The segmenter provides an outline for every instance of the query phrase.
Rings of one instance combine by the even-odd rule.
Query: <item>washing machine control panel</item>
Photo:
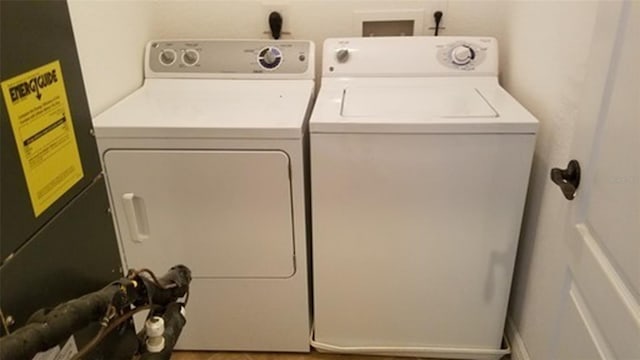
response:
[[[181,76],[192,77],[216,77],[215,74],[242,74],[248,76],[259,74],[286,75],[306,75],[313,72],[313,45],[310,41],[286,40],[273,41],[269,40],[164,40],[149,42],[146,51],[146,67],[145,76],[150,77],[177,77]]]
[[[330,38],[325,41],[323,50],[322,71],[323,77],[404,77],[485,76],[498,76],[498,46],[496,38],[485,37],[438,36],[436,37],[367,37],[345,38]]]
[[[438,61],[443,65],[449,68],[472,71],[486,59],[487,46],[479,43],[475,43],[468,41],[456,41],[448,44],[441,44],[437,46],[438,50],[437,55]]]

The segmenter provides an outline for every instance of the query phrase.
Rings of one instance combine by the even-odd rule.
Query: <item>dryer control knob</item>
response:
[[[265,52],[263,59],[264,63],[271,65],[277,62],[279,56],[278,52],[274,48],[270,48],[269,50]]]
[[[184,64],[188,66],[192,66],[196,64],[199,60],[199,52],[193,49],[188,49],[183,53],[182,58],[182,60]]]
[[[166,66],[170,66],[171,65],[175,62],[176,58],[176,52],[172,49],[166,49],[162,50],[159,56],[159,59],[160,63]]]
[[[345,63],[349,58],[350,53],[348,48],[341,48],[343,49],[338,49],[336,52],[336,58],[339,63]]]
[[[474,50],[470,47],[466,45],[461,45],[456,47],[452,50],[451,55],[452,62],[458,65],[465,65],[471,62],[475,58],[475,54]]]
[[[273,70],[277,68],[281,63],[283,61],[283,57],[282,53],[278,48],[274,47],[266,47],[261,50],[258,55],[258,61],[261,67],[267,70]]]

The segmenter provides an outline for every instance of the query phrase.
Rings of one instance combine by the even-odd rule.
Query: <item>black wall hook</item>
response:
[[[272,37],[277,40],[281,37],[283,21],[281,14],[275,11],[270,13],[269,18],[269,24],[271,32]]]
[[[563,194],[567,200],[572,200],[574,199],[578,188],[580,184],[581,174],[581,169],[578,161],[574,159],[569,162],[566,169],[555,168],[551,169],[550,176],[552,181],[559,186]]]

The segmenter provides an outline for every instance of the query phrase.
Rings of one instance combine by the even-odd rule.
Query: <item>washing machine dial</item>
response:
[[[349,49],[347,48],[341,48],[336,51],[336,58],[339,63],[344,63],[348,61],[350,54]]]
[[[258,55],[258,62],[263,69],[272,70],[278,67],[281,63],[283,58],[282,53],[278,48],[274,47],[266,47],[261,50]]]
[[[196,64],[199,60],[199,54],[197,50],[193,49],[188,49],[183,52],[182,57],[182,61],[185,65],[190,66],[192,66]]]
[[[165,49],[161,51],[159,56],[159,60],[162,65],[169,66],[173,64],[176,60],[177,54],[176,56],[176,52],[172,49]]]
[[[452,62],[458,65],[465,65],[471,62],[475,57],[475,53],[473,49],[469,46],[465,45],[460,45],[456,47],[451,51],[451,58]]]

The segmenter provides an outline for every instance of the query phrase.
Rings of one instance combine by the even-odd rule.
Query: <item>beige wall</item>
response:
[[[425,35],[433,32],[427,28],[433,26],[432,13],[437,10],[444,10],[442,35],[479,35],[500,37],[505,2],[495,1],[465,1],[369,0],[351,1],[343,0],[229,0],[225,1],[181,0],[131,0],[117,1],[95,0],[68,0],[92,115],[97,115],[142,84],[143,47],[148,40],[163,38],[267,38],[268,23],[267,18],[271,10],[281,11],[284,18],[284,30],[292,33],[283,38],[307,39],[315,41],[317,48],[317,66],[320,66],[320,52],[324,39],[328,37],[354,36],[354,11],[418,10],[423,14]],[[486,21],[489,16],[495,20]]]
[[[558,189],[548,178],[551,167],[564,167],[571,157],[570,150],[577,114],[595,22],[597,3],[584,1],[570,2],[515,1],[510,3],[505,18],[505,31],[501,46],[501,84],[540,120],[540,125],[515,274],[511,302],[510,315],[527,346],[531,359],[546,359],[551,339],[564,279],[564,220],[565,208],[568,204]]]
[[[142,60],[144,46],[152,34],[152,2],[146,1],[121,0],[107,1],[69,0],[69,8],[90,108],[93,116],[101,112],[123,97],[130,93],[142,84],[143,66]]]

